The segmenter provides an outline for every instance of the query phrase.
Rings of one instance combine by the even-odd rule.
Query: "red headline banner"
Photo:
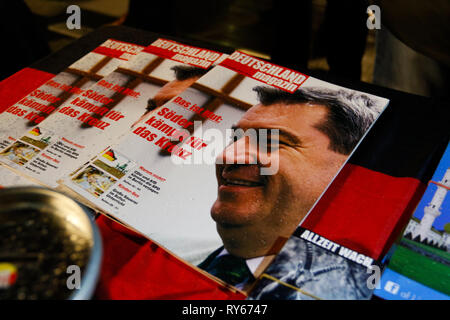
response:
[[[308,78],[309,76],[303,74],[265,61],[246,54],[240,51],[236,51],[226,59],[220,63],[220,65],[267,84],[292,93],[298,89]]]
[[[107,41],[95,49],[94,48],[93,52],[111,57],[120,59],[124,60],[128,60],[144,49],[144,47],[137,45],[116,40],[108,39]]]
[[[180,62],[197,67],[206,69],[219,60],[224,54],[209,50],[201,48],[186,45],[169,40],[163,39],[160,38],[150,45],[144,49],[144,53],[145,52],[151,53],[164,58],[169,59]]]

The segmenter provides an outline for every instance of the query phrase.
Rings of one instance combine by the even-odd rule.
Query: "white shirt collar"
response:
[[[255,276],[255,274],[256,270],[264,258],[264,256],[260,256],[262,257],[257,257],[245,260],[248,267],[252,274]],[[218,257],[224,255],[229,254],[229,253],[225,248],[216,256]]]

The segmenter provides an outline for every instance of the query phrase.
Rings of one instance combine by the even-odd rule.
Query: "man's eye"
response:
[[[276,146],[280,144],[284,144],[283,143],[279,138],[275,137],[273,137],[269,136],[269,137],[263,139],[267,145],[272,145]]]
[[[278,139],[269,139],[268,143],[271,145],[278,145],[283,143]]]

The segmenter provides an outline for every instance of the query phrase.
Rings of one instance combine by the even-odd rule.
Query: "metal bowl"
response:
[[[94,293],[100,270],[102,251],[101,238],[97,227],[86,208],[64,195],[49,189],[37,187],[17,187],[0,190],[0,262],[0,299],[90,299]]]

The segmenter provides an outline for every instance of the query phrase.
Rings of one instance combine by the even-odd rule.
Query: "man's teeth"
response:
[[[226,182],[228,184],[234,185],[251,186],[259,186],[260,184],[258,183],[246,181],[240,180],[231,180],[227,179]]]

